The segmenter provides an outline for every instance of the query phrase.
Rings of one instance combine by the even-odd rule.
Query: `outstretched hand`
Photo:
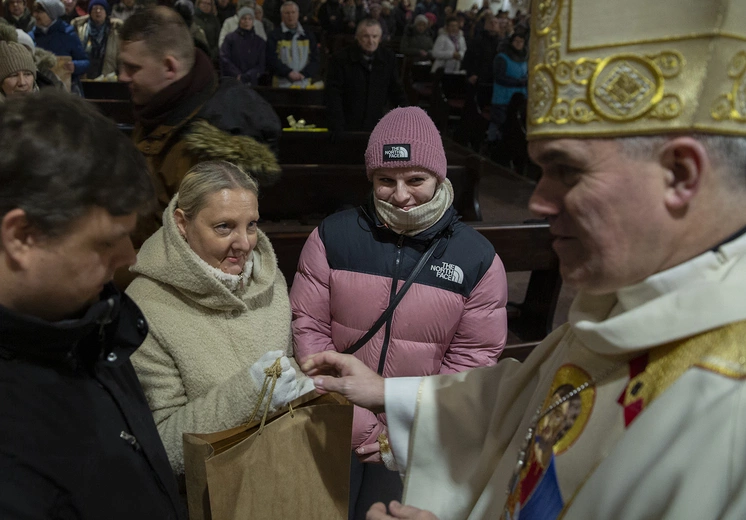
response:
[[[436,516],[430,512],[410,506],[406,506],[396,501],[392,501],[389,505],[389,514],[387,514],[385,505],[381,502],[373,504],[366,515],[366,520],[382,520],[395,519],[418,520],[438,520]]]
[[[313,379],[317,392],[322,393],[337,392],[353,403],[376,413],[383,413],[385,404],[384,387],[384,379],[366,366],[363,362],[351,355],[329,351],[325,351],[307,358],[301,366],[302,370]]]

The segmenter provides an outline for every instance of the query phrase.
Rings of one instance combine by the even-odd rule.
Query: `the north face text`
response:
[[[442,262],[441,266],[435,265],[431,265],[431,271],[435,271],[436,277],[451,281],[459,284],[463,283],[464,276],[462,269],[458,266],[450,263]]]
[[[408,161],[411,157],[411,144],[391,144],[389,145],[383,145],[383,161]]]

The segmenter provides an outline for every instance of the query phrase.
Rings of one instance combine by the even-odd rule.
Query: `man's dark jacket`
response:
[[[387,100],[391,107],[406,106],[407,102],[399,77],[394,53],[387,48],[379,47],[375,52],[369,69],[360,46],[355,44],[338,51],[330,61],[325,88],[325,97],[327,109],[327,118],[330,130],[334,132],[349,131],[372,130],[385,113]]]
[[[91,306],[81,318],[50,323],[0,307],[0,442],[0,519],[14,519],[166,520],[186,518],[174,477],[147,402],[129,358],[148,334],[147,324],[135,303],[110,284],[105,287],[100,301]]]

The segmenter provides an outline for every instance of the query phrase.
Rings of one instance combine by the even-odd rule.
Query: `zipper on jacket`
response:
[[[397,250],[395,262],[394,275],[392,279],[389,301],[389,305],[396,297],[402,254],[402,248],[404,239],[404,235],[401,235],[397,243]],[[390,339],[391,325],[393,318],[393,313],[387,321],[385,325],[385,332],[381,350],[377,372],[380,376],[383,374],[384,367]]]

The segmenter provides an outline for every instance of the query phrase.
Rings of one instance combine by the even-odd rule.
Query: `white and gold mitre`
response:
[[[528,92],[528,138],[617,136],[687,132],[746,135],[746,0],[533,0]]]

